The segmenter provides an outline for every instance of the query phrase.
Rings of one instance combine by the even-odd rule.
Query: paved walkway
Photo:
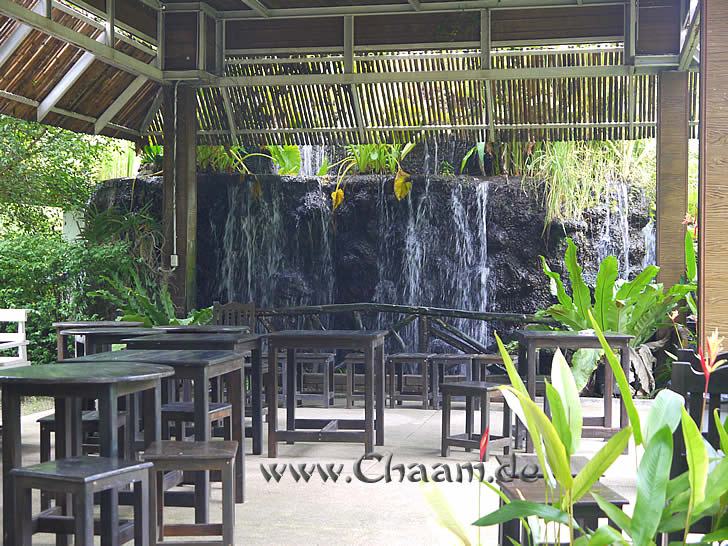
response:
[[[478,544],[477,530],[470,525],[478,516],[478,497],[480,493],[480,513],[485,514],[497,507],[496,495],[483,486],[473,483],[399,483],[396,469],[392,474],[393,482],[363,483],[354,476],[354,464],[363,452],[363,446],[352,444],[281,444],[277,460],[248,455],[246,459],[246,504],[236,506],[236,545],[329,545],[461,544],[459,540],[440,525],[427,498],[434,496],[443,503],[468,535],[472,544]],[[391,454],[391,465],[416,463],[423,464],[431,477],[435,463],[448,463],[454,476],[457,463],[476,462],[478,455],[454,447],[448,460],[439,456],[441,412],[406,407],[386,410],[386,444],[378,450],[385,457]],[[636,458],[633,450],[609,471],[604,481],[629,499],[634,499]],[[301,465],[313,474],[307,482],[302,478],[297,482],[288,468],[278,483],[266,480],[260,468],[274,463]],[[24,455],[28,464],[38,460],[38,427],[33,423],[37,415],[24,418]],[[347,410],[339,407],[333,409],[301,408],[296,412],[298,417],[356,417],[364,412],[360,409]],[[334,483],[331,478],[325,483],[316,469],[315,464],[343,466],[341,477]],[[190,522],[192,515],[191,509],[167,509],[166,522]],[[368,461],[360,466],[370,480],[384,475],[384,463]],[[497,545],[495,529],[481,530],[480,544]],[[587,455],[598,450],[602,443],[597,440],[584,440],[580,452]],[[212,518],[217,518],[220,512],[220,486],[214,484]],[[456,410],[453,414],[453,430],[464,429],[464,412]],[[596,414],[602,401],[584,400],[585,414]],[[49,534],[34,536],[34,544],[50,545],[55,543]],[[495,433],[500,430],[500,408],[496,403],[492,416]],[[497,463],[492,456],[486,467],[489,472],[495,472]],[[645,402],[638,401],[641,410],[647,407]]]

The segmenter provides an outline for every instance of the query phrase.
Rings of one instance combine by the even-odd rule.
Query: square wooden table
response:
[[[122,328],[139,327],[143,326],[143,322],[133,321],[117,321],[106,320],[102,321],[65,321],[52,323],[52,327],[56,329],[57,349],[57,361],[60,362],[71,356],[68,350],[67,338],[76,336],[68,336],[61,333],[62,331],[75,328]]]
[[[242,354],[232,351],[206,350],[122,350],[82,357],[67,361],[89,364],[131,362],[156,364],[169,366],[174,369],[174,379],[192,381],[194,385],[194,394],[192,400],[194,407],[194,440],[199,441],[207,441],[211,439],[211,426],[209,418],[210,399],[209,380],[219,377],[226,382],[228,400],[232,407],[231,423],[232,427],[231,439],[238,442],[238,452],[236,457],[235,480],[236,502],[240,503],[244,502],[244,425],[244,405],[242,393],[244,358]],[[207,522],[209,518],[209,499],[210,481],[208,472],[200,472],[196,480],[195,495],[195,510],[197,522]],[[175,506],[174,501],[170,500],[167,506]]]
[[[159,331],[151,328],[107,326],[103,327],[91,326],[61,330],[58,335],[65,337],[74,336],[83,336],[84,340],[84,354],[89,355],[101,352],[106,352],[110,351],[113,344],[123,344],[125,339],[141,336],[158,335]]]
[[[270,379],[268,391],[268,457],[277,457],[278,442],[292,443],[296,441],[319,442],[364,442],[366,455],[374,450],[376,429],[376,445],[384,445],[384,409],[385,403],[384,342],[387,331],[343,330],[289,330],[268,334],[268,367]],[[361,352],[364,356],[365,374],[364,419],[295,419],[296,399],[295,395],[296,375],[296,349],[333,351],[339,349],[346,349]],[[279,430],[277,421],[278,391],[277,357],[280,350],[287,350],[286,363],[287,384],[286,403],[286,430]]]
[[[21,398],[25,396],[46,396],[55,398],[56,422],[56,458],[80,455],[81,405],[77,402],[82,398],[94,398],[98,400],[99,412],[99,453],[105,457],[119,457],[118,436],[118,400],[120,396],[142,393],[145,418],[144,437],[145,446],[161,439],[161,380],[175,374],[171,367],[146,364],[124,363],[102,364],[90,367],[86,364],[62,364],[48,366],[31,366],[0,371],[0,385],[2,389],[3,531],[3,544],[17,544],[14,527],[16,502],[14,486],[9,474],[11,470],[22,466],[21,427]],[[118,491],[111,490],[101,493],[101,524],[103,545],[117,546],[123,536],[133,536],[133,528],[122,535],[119,531],[118,504]],[[53,513],[46,512],[38,520],[38,530],[67,526],[69,535],[73,533],[73,517],[57,513],[56,509],[52,508]],[[61,510],[68,510],[67,502],[61,501]]]
[[[525,383],[530,397],[535,400],[536,393],[538,350],[544,348],[557,349],[601,349],[599,338],[591,332],[521,330],[516,332],[516,339],[519,345],[518,351],[518,370]],[[604,376],[604,414],[600,417],[585,417],[582,432],[584,438],[608,438],[626,426],[628,422],[624,397],[620,401],[620,421],[617,427],[613,426],[612,405],[614,390],[614,376],[611,366],[606,365]],[[620,352],[620,363],[625,374],[629,376],[630,363],[629,344],[634,336],[606,333],[605,338],[610,347]],[[521,423],[516,419],[516,432],[515,445],[519,445],[519,438]],[[530,435],[526,437],[526,452],[533,452],[533,447]]]
[[[263,441],[262,430],[262,407],[263,371],[261,358],[263,335],[250,334],[242,333],[164,333],[125,340],[128,349],[159,350],[210,350],[233,351],[243,354],[249,354],[251,362],[250,374],[251,378],[251,414],[253,453],[257,455],[261,454]]]

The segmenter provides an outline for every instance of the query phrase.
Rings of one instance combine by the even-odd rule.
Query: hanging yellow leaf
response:
[[[341,205],[344,199],[344,194],[343,189],[337,187],[335,191],[331,193],[333,208],[335,210]]]
[[[397,199],[401,201],[408,196],[412,188],[411,175],[400,168],[397,172],[394,182],[394,192]]]

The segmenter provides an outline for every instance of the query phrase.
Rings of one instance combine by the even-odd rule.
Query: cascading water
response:
[[[303,177],[310,177],[317,176],[327,156],[326,153],[326,147],[319,145],[303,145],[299,147],[301,158],[301,167],[299,175]]]
[[[645,268],[650,265],[654,265],[656,262],[656,235],[654,222],[651,220],[641,231],[644,243],[645,252],[642,264],[642,267]]]
[[[624,181],[609,181],[605,193],[605,201],[603,207],[605,211],[605,217],[596,242],[597,255],[600,262],[609,255],[613,255],[618,258],[620,278],[628,278],[631,272],[630,255],[629,196],[629,187]]]

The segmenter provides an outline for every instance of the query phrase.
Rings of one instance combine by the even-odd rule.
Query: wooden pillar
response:
[[[164,170],[163,213],[165,238],[163,263],[173,271],[171,278],[171,291],[177,306],[186,313],[196,307],[196,243],[197,219],[196,141],[197,124],[196,113],[196,88],[180,84],[164,87]]]
[[[672,72],[663,72],[659,75],[657,141],[656,247],[657,263],[660,267],[659,279],[667,288],[678,283],[685,269],[684,251],[684,228],[682,224],[688,205],[688,163],[689,117],[688,72]]]
[[[728,149],[726,145],[728,141],[728,3],[724,0],[702,0],[701,31],[700,127],[700,151],[699,234],[699,304],[698,331],[701,338],[718,328],[723,336],[728,334]]]

